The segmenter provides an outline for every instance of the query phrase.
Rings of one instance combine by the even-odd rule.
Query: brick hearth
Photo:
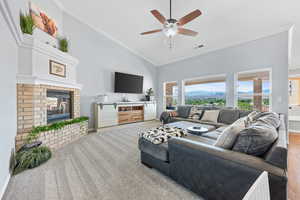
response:
[[[72,100],[72,117],[75,118],[80,117],[80,90],[78,89],[53,86],[45,85],[21,84],[17,84],[17,126],[16,147],[17,150],[24,142],[24,140],[29,132],[30,132],[33,126],[38,126],[47,125],[47,105],[46,107],[47,90],[51,89],[52,90],[56,90],[67,91],[71,92]]]

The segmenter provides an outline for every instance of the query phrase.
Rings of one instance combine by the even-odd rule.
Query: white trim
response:
[[[36,77],[28,75],[18,74],[17,75],[17,83],[20,84],[33,84],[37,85],[41,84],[44,85],[48,85],[60,87],[73,88],[82,90],[82,86],[83,85],[74,83],[69,83],[58,81],[46,79]]]
[[[236,103],[235,103],[238,107],[238,78],[239,74],[244,74],[258,72],[263,72],[268,71],[269,73],[269,90],[270,88],[269,96],[269,109],[270,113],[273,109],[272,110],[273,105],[272,100],[273,98],[272,97],[273,93],[272,88],[273,83],[272,76],[272,68],[259,68],[261,69],[256,69],[244,71],[236,72],[237,77],[236,82],[237,80],[237,87],[235,95],[236,97]]]
[[[74,66],[76,66],[79,62],[79,60],[69,54],[63,52],[47,44],[45,44],[41,42],[37,39],[35,39],[32,35],[24,34],[23,40],[20,45],[20,47],[27,48],[33,50],[34,50],[48,56],[57,58],[62,60]]]
[[[182,99],[182,105],[186,105],[185,102],[185,83],[188,81],[197,80],[201,80],[217,78],[224,78],[225,86],[225,102],[227,99],[227,86],[226,84],[227,74],[221,73],[223,74],[207,75],[199,77],[197,77],[185,79],[182,80],[182,95],[181,93]]]
[[[0,200],[2,199],[6,190],[11,177],[10,173],[7,177],[3,186],[0,193]]]
[[[103,35],[114,42],[128,50],[135,55],[141,58],[155,66],[159,66],[159,64],[148,58],[137,51],[129,47],[119,40],[110,35],[104,31],[100,29],[97,29],[93,26],[85,22],[84,22],[76,16],[74,15],[70,12],[65,9],[64,12],[69,15],[75,19],[79,22],[86,25],[91,29],[98,33],[102,34]]]
[[[299,134],[300,134],[300,130],[295,130],[289,129],[288,132]]]
[[[20,45],[22,40],[23,40],[22,32],[21,31],[18,24],[16,24],[15,19],[14,21],[13,15],[11,11],[11,9],[8,2],[10,0],[3,0],[1,1],[0,2],[0,10],[11,32],[17,44]]]
[[[229,45],[225,45],[220,47],[213,48],[204,52],[199,53],[195,55],[178,57],[177,58],[170,61],[160,63],[155,66],[160,67],[174,63],[187,60],[196,57],[203,55],[204,55],[221,50],[238,46],[244,44],[245,44],[258,40],[268,37],[273,36],[277,34],[285,32],[290,30],[294,25],[295,24],[290,24],[285,26],[280,27],[280,30],[274,31],[271,32],[271,33],[263,35],[264,36],[255,37],[255,38],[242,41]],[[205,49],[204,47],[203,49]]]

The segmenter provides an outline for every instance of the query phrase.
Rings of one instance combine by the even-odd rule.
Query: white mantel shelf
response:
[[[74,57],[67,53],[65,53],[54,47],[49,44],[42,42],[38,39],[31,35],[23,34],[22,40],[19,46],[19,63],[17,77],[17,83],[22,84],[40,84],[51,85],[61,87],[81,89],[82,85],[78,84],[76,78],[76,68],[79,62],[77,58]],[[66,65],[66,78],[53,75],[49,73],[50,65],[49,67],[50,60]]]

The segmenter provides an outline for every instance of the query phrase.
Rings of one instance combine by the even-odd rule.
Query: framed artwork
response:
[[[47,13],[42,10],[37,6],[31,2],[30,3],[29,5],[30,13],[34,22],[35,26],[43,31],[56,38],[57,36],[58,29],[55,21],[47,15]]]
[[[50,74],[61,77],[65,78],[66,76],[66,65],[62,64],[52,60],[51,59],[49,63],[50,69]]]

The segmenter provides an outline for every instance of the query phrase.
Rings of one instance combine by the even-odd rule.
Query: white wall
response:
[[[17,124],[16,119],[16,81],[17,59],[17,46],[14,39],[11,34],[0,10],[0,36],[1,40],[0,51],[0,67],[1,71],[0,76],[0,113],[1,133],[0,146],[0,199],[5,186],[6,186],[9,176],[9,160],[12,148],[14,148],[14,141],[17,130],[16,127]]]
[[[234,106],[235,99],[234,98],[235,91],[234,80],[234,75],[238,72],[268,68],[272,69],[272,111],[288,114],[288,38],[288,32],[284,32],[279,34],[271,36],[250,42],[236,46],[220,50],[206,54],[160,67],[158,72],[159,76],[158,86],[159,102],[158,114],[163,111],[163,83],[167,81],[178,81],[179,84],[185,79],[196,77],[207,76],[218,74],[227,74],[227,100],[228,106]]]
[[[92,128],[94,123],[93,118],[93,113],[92,104],[95,100],[95,96],[98,94],[108,94],[110,102],[120,101],[124,95],[120,94],[114,94],[114,71],[129,73],[144,76],[144,91],[150,87],[156,89],[156,68],[150,63],[135,55],[127,49],[121,46],[115,42],[69,15],[65,13],[64,18],[64,30],[70,42],[70,53],[74,56],[79,59],[79,64],[77,67],[77,82],[83,85],[83,88],[81,92],[81,115],[85,115],[91,117],[90,124]],[[127,95],[130,100],[139,100],[144,95]]]

